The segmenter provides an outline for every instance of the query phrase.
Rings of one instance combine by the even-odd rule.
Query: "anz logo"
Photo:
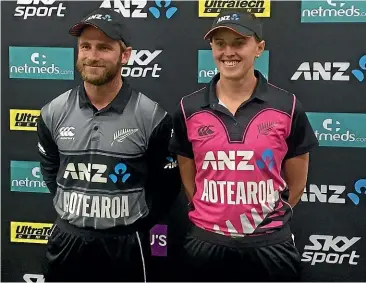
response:
[[[266,167],[271,171],[275,164],[274,155],[273,151],[271,149],[267,149],[262,153],[261,158],[261,159],[256,160],[256,163],[259,169],[260,168],[262,170],[266,168]]]
[[[107,165],[103,164],[96,164],[86,163],[88,164],[80,163],[68,163],[62,178],[67,179],[72,178],[70,179],[76,180],[87,181],[93,183],[107,183],[109,178],[113,183],[117,183],[119,179],[123,184],[128,180],[131,175],[130,173],[127,173],[127,166],[123,163],[119,163],[115,165],[113,173],[106,176],[105,175],[108,169]]]
[[[166,159],[168,162],[164,167],[164,169],[173,169],[177,167],[178,165],[177,160],[175,160],[171,157],[167,157]]]
[[[266,149],[262,154],[260,159],[256,160],[254,164],[252,161],[254,155],[254,151],[237,151],[233,150],[225,151],[218,151],[216,152],[212,151],[208,151],[205,155],[204,160],[202,164],[202,169],[205,170],[210,169],[215,170],[246,171],[255,171],[255,163],[259,169],[263,170],[267,168],[271,171],[275,164],[274,155],[273,151],[270,149]]]
[[[131,175],[130,173],[126,173],[127,169],[127,167],[124,163],[120,163],[116,165],[114,169],[114,173],[109,175],[110,180],[111,179],[113,183],[117,183],[119,178],[124,184]]]

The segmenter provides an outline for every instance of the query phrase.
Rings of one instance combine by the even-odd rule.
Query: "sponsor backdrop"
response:
[[[50,195],[40,173],[35,130],[40,108],[49,101],[80,82],[80,77],[74,68],[76,57],[76,39],[68,34],[69,27],[98,6],[113,7],[124,16],[133,36],[133,54],[122,72],[135,87],[160,103],[170,112],[174,109],[181,97],[203,86],[217,73],[208,43],[201,39],[221,9],[242,8],[254,13],[264,21],[264,33],[267,43],[265,52],[256,62],[256,67],[274,84],[296,94],[301,101],[321,146],[312,153],[308,182],[301,203],[296,207],[292,223],[296,244],[300,252],[306,281],[362,281],[366,279],[366,173],[364,164],[366,152],[366,79],[366,48],[364,35],[366,31],[366,1],[262,1],[258,0],[234,1],[203,0],[197,1],[160,1],[110,0],[92,1],[19,0],[1,3],[2,32],[2,160],[2,281],[43,282],[40,265],[55,216]],[[151,242],[153,257],[150,280],[165,281],[178,281],[183,271],[179,265],[172,264],[187,226],[187,203],[182,193],[176,202],[170,215],[151,230]],[[72,128],[66,131],[72,135]]]

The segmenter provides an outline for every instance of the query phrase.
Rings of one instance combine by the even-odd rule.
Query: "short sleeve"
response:
[[[187,128],[186,129],[185,116],[181,104],[180,103],[172,115],[173,119],[173,130],[172,137],[170,143],[169,150],[173,153],[189,158],[193,159],[194,157],[193,151],[192,144],[188,139]]]
[[[291,130],[290,134],[286,141],[288,147],[288,151],[285,157],[287,159],[310,152],[310,150],[319,145],[319,143],[316,137],[309,121],[304,111],[300,102],[296,99],[295,103],[295,107],[293,113],[292,121]]]

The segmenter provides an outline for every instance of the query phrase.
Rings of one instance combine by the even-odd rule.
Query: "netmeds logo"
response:
[[[22,192],[46,193],[50,193],[43,179],[40,168],[40,163],[31,161],[14,161],[10,161],[11,183],[11,191]]]
[[[21,47],[9,46],[9,77],[13,79],[42,79],[65,80],[74,80],[74,52],[73,48],[43,47]]]
[[[331,22],[366,22],[366,1],[339,0],[326,0],[322,1],[306,0],[302,0],[301,7],[301,22],[304,23]]]
[[[215,64],[213,59],[211,50],[198,50],[198,83],[206,83],[210,82],[213,77],[219,72]],[[269,51],[265,50],[260,57],[255,60],[254,68],[259,71],[268,79],[269,67]]]
[[[308,112],[307,115],[318,141],[320,146],[337,147],[366,147],[366,130],[365,126],[366,120],[366,114],[350,113],[312,113]]]

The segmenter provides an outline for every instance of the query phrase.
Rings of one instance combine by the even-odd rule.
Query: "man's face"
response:
[[[248,72],[253,70],[255,58],[263,52],[265,45],[265,41],[257,42],[254,36],[248,37],[244,37],[226,28],[219,28],[213,35],[211,45],[214,60],[221,76],[231,80],[239,80],[245,77],[248,73]]]
[[[114,40],[105,35],[102,31],[97,28],[90,26],[88,26],[83,29],[78,41],[78,57],[76,66],[83,80],[91,84],[98,86],[105,84],[112,80],[117,76],[121,76],[121,67],[128,62],[131,52],[131,48],[128,48],[122,52],[120,44],[117,40]]]

